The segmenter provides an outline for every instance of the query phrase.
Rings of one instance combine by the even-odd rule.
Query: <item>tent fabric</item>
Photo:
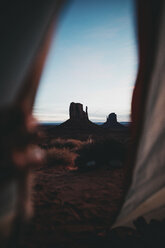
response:
[[[138,76],[133,99],[133,111],[132,115],[134,128],[135,141],[138,140],[136,152],[135,169],[134,168],[132,183],[127,195],[123,206],[114,226],[126,225],[130,226],[134,219],[141,215],[146,216],[148,219],[153,218],[165,218],[165,158],[164,154],[165,140],[165,117],[164,113],[165,103],[165,45],[165,14],[165,7],[162,0],[152,0],[150,1],[138,0],[139,11],[142,15],[139,14],[139,42],[140,46],[139,53],[140,63]],[[9,2],[4,0],[1,6],[0,22],[1,30],[1,38],[0,55],[1,53],[0,72],[1,79],[0,88],[0,107],[13,104],[19,92],[32,64],[40,46],[41,42],[45,35],[59,1],[53,0],[31,0],[21,1],[18,0]],[[17,192],[17,181],[12,181],[7,187],[1,188],[0,195],[1,200],[8,190],[9,197],[13,201],[3,201],[4,206],[0,206],[0,220],[2,229],[4,222],[9,221],[9,226],[16,210]],[[9,207],[3,210],[5,206]]]
[[[147,34],[143,32],[140,33],[142,41],[143,48],[151,46],[152,48],[148,54],[144,49],[146,55],[142,54],[140,58],[140,66],[143,70],[142,74],[146,73],[148,77],[139,77],[137,81],[141,80],[141,89],[144,93],[143,85],[148,85],[146,93],[143,95],[138,93],[140,98],[136,102],[133,98],[133,104],[137,104],[138,101],[141,111],[141,116],[139,115],[141,122],[137,124],[141,126],[139,141],[137,148],[135,164],[131,186],[127,194],[124,204],[114,225],[114,227],[121,226],[132,226],[132,221],[141,216],[145,217],[148,221],[155,218],[160,220],[165,218],[165,140],[165,116],[164,112],[165,106],[165,29],[165,4],[161,1],[151,1],[148,5],[148,10],[151,17],[152,15],[152,20],[147,27],[151,29],[152,34],[148,40],[142,39]],[[146,3],[140,1],[140,11],[143,12]],[[148,15],[143,15],[142,18],[143,26],[145,26]],[[137,107],[133,108],[133,116],[135,116],[135,121],[139,121],[136,115]],[[137,99],[137,94],[133,96]],[[148,67],[151,70],[147,70],[147,65]],[[152,31],[155,27],[155,32]],[[148,30],[145,31],[149,34]]]
[[[33,92],[34,83],[39,80],[39,72],[30,74],[32,65],[35,67],[36,58],[44,60],[46,51],[41,51],[47,41],[47,37],[50,28],[53,24],[57,14],[59,6],[63,1],[59,0],[24,0],[26,1],[17,0],[15,1],[4,1],[1,3],[0,24],[1,33],[0,48],[0,103],[0,109],[1,121],[0,126],[1,133],[0,146],[1,150],[0,159],[0,165],[1,169],[0,174],[0,239],[1,247],[6,247],[8,238],[14,230],[17,220],[23,222],[25,218],[28,218],[31,210],[29,205],[31,204],[30,197],[30,186],[28,187],[27,181],[30,180],[29,172],[27,167],[23,168],[19,170],[18,165],[13,162],[12,157],[14,153],[14,150],[20,149],[20,143],[21,145],[22,153],[27,151],[31,133],[30,134],[27,117],[21,108],[22,102],[17,102],[19,96],[30,98],[29,92],[24,92],[27,88],[27,83]],[[37,61],[39,65],[39,69],[42,69],[43,61]],[[30,100],[28,104],[33,103]],[[41,52],[41,56],[37,55]],[[26,135],[28,138],[28,143]],[[29,162],[29,160],[24,162]]]
[[[0,52],[1,57],[0,62],[0,75],[1,79],[0,88],[0,107],[2,107],[13,104],[21,88],[22,83],[26,77],[40,46],[43,39],[54,16],[55,11],[57,8],[60,0],[46,0],[48,1],[40,0],[27,0],[23,1],[19,0],[14,1],[2,1],[1,5],[0,18],[1,41]]]

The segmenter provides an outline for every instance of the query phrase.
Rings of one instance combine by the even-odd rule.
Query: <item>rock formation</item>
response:
[[[124,128],[124,126],[118,122],[117,121],[117,115],[114,113],[110,113],[108,117],[107,118],[106,122],[102,125],[102,127],[107,128]]]
[[[76,103],[72,102],[70,105],[69,112],[70,116],[70,120],[88,120],[88,109],[86,106],[86,111],[83,111],[83,105],[80,103]]]
[[[64,128],[63,130],[64,132],[64,129],[68,131],[66,132],[73,132],[77,133],[81,131],[82,132],[88,133],[89,135],[94,132],[99,132],[102,128],[89,120],[88,115],[88,110],[87,106],[85,112],[83,109],[83,104],[79,103],[76,103],[72,102],[71,104],[70,102],[69,113],[69,119],[64,122],[58,126],[58,130],[59,132],[60,128]]]

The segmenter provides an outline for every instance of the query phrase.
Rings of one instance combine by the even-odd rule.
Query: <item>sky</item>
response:
[[[69,104],[72,102],[78,102],[83,104],[84,108],[88,105],[89,120],[96,122],[102,122],[106,120],[106,116],[112,112],[116,113],[119,121],[129,121],[132,91],[135,83],[137,68],[137,49],[135,28],[133,0],[72,0],[60,18],[52,43],[42,75],[33,110],[34,115],[40,122],[60,122],[69,119]]]

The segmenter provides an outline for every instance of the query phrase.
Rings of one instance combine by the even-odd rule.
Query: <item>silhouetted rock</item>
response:
[[[80,103],[76,103],[72,102],[70,105],[69,112],[71,121],[72,120],[88,120],[88,110],[86,106],[86,111],[83,111],[83,105]]]
[[[102,126],[102,127],[107,128],[125,128],[123,125],[118,122],[117,121],[117,115],[114,113],[110,113],[108,117],[107,116],[107,120]]]
[[[100,130],[101,127],[100,127],[89,120],[88,115],[88,109],[86,106],[86,111],[83,110],[83,105],[80,103],[76,103],[72,102],[70,105],[69,110],[69,119],[58,126],[58,129],[63,128],[69,130],[69,129],[73,131],[73,130],[77,131],[78,130],[83,130],[87,132],[88,131],[95,131]]]
[[[77,139],[84,140],[89,139],[87,138],[91,136],[94,137],[103,137],[111,134],[115,131],[115,136],[117,132],[122,132],[122,135],[127,136],[128,134],[129,129],[126,127],[117,122],[116,114],[115,113],[111,113],[107,119],[107,122],[102,125],[98,125],[89,120],[88,115],[88,110],[87,106],[85,112],[83,109],[83,105],[80,103],[76,103],[72,102],[69,107],[69,119],[64,122],[58,125],[48,125],[44,128],[45,127],[40,128],[45,134],[46,135],[42,138],[45,139],[51,136],[55,138],[59,137]],[[112,161],[114,165],[114,167],[116,166],[121,167],[116,162]]]

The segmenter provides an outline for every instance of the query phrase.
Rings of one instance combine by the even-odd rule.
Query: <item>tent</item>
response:
[[[132,154],[131,163],[134,168],[130,187],[114,226],[131,226],[133,220],[140,216],[144,216],[148,220],[152,218],[161,219],[165,217],[165,157],[164,153],[165,141],[165,117],[164,113],[165,101],[165,45],[165,5],[163,0],[153,0],[147,1],[141,0],[137,0],[137,13],[138,27],[139,49],[139,69],[132,102],[132,136],[134,143]],[[30,0],[24,1],[17,0],[12,2],[4,1],[1,5],[1,41],[0,51],[1,57],[0,74],[1,80],[0,89],[1,139],[0,144],[2,151],[6,145],[3,137],[10,139],[10,135],[15,132],[15,129],[8,133],[10,121],[15,128],[18,126],[13,124],[17,120],[19,115],[15,109],[20,109],[24,119],[31,114],[33,102],[49,45],[56,18],[62,1],[58,0],[38,0],[34,1]],[[1,201],[0,210],[0,240],[4,240],[4,247],[6,244],[6,239],[11,233],[11,227],[19,215],[21,219],[26,211],[26,182],[24,182],[24,187],[22,187],[25,176],[21,179],[16,176],[17,168],[8,173],[8,165],[10,161],[10,169],[16,165],[9,159],[13,144],[10,145],[8,152],[0,155],[1,165],[0,197]],[[23,196],[23,204],[20,206],[20,191]],[[26,121],[18,123],[22,125],[26,126]],[[18,212],[22,206],[22,213]],[[25,132],[28,136],[28,127]],[[22,131],[16,129],[18,133]]]
[[[165,117],[164,113],[165,103],[165,45],[165,5],[164,1],[147,1],[139,0],[137,3],[139,50],[139,69],[132,101],[132,118],[133,124],[132,128],[133,134],[133,140],[135,144],[132,150],[133,154],[131,162],[134,167],[131,184],[122,208],[113,227],[122,226],[132,226],[132,221],[141,216],[145,217],[146,220],[157,219],[162,220],[165,216],[165,141]]]
[[[0,130],[1,134],[0,145],[0,232],[0,247],[13,247],[13,242],[17,248],[16,240],[22,227],[22,223],[28,218],[31,213],[30,188],[30,166],[41,159],[39,152],[32,148],[28,147],[29,139],[33,132],[34,121],[32,117],[32,108],[35,95],[42,70],[48,50],[51,38],[57,22],[58,13],[61,8],[63,1],[57,0],[24,0],[26,1],[18,0],[14,1],[2,1],[0,5],[0,28],[1,32],[0,47],[0,76],[1,80],[0,87]],[[21,165],[21,155],[25,163]]]

